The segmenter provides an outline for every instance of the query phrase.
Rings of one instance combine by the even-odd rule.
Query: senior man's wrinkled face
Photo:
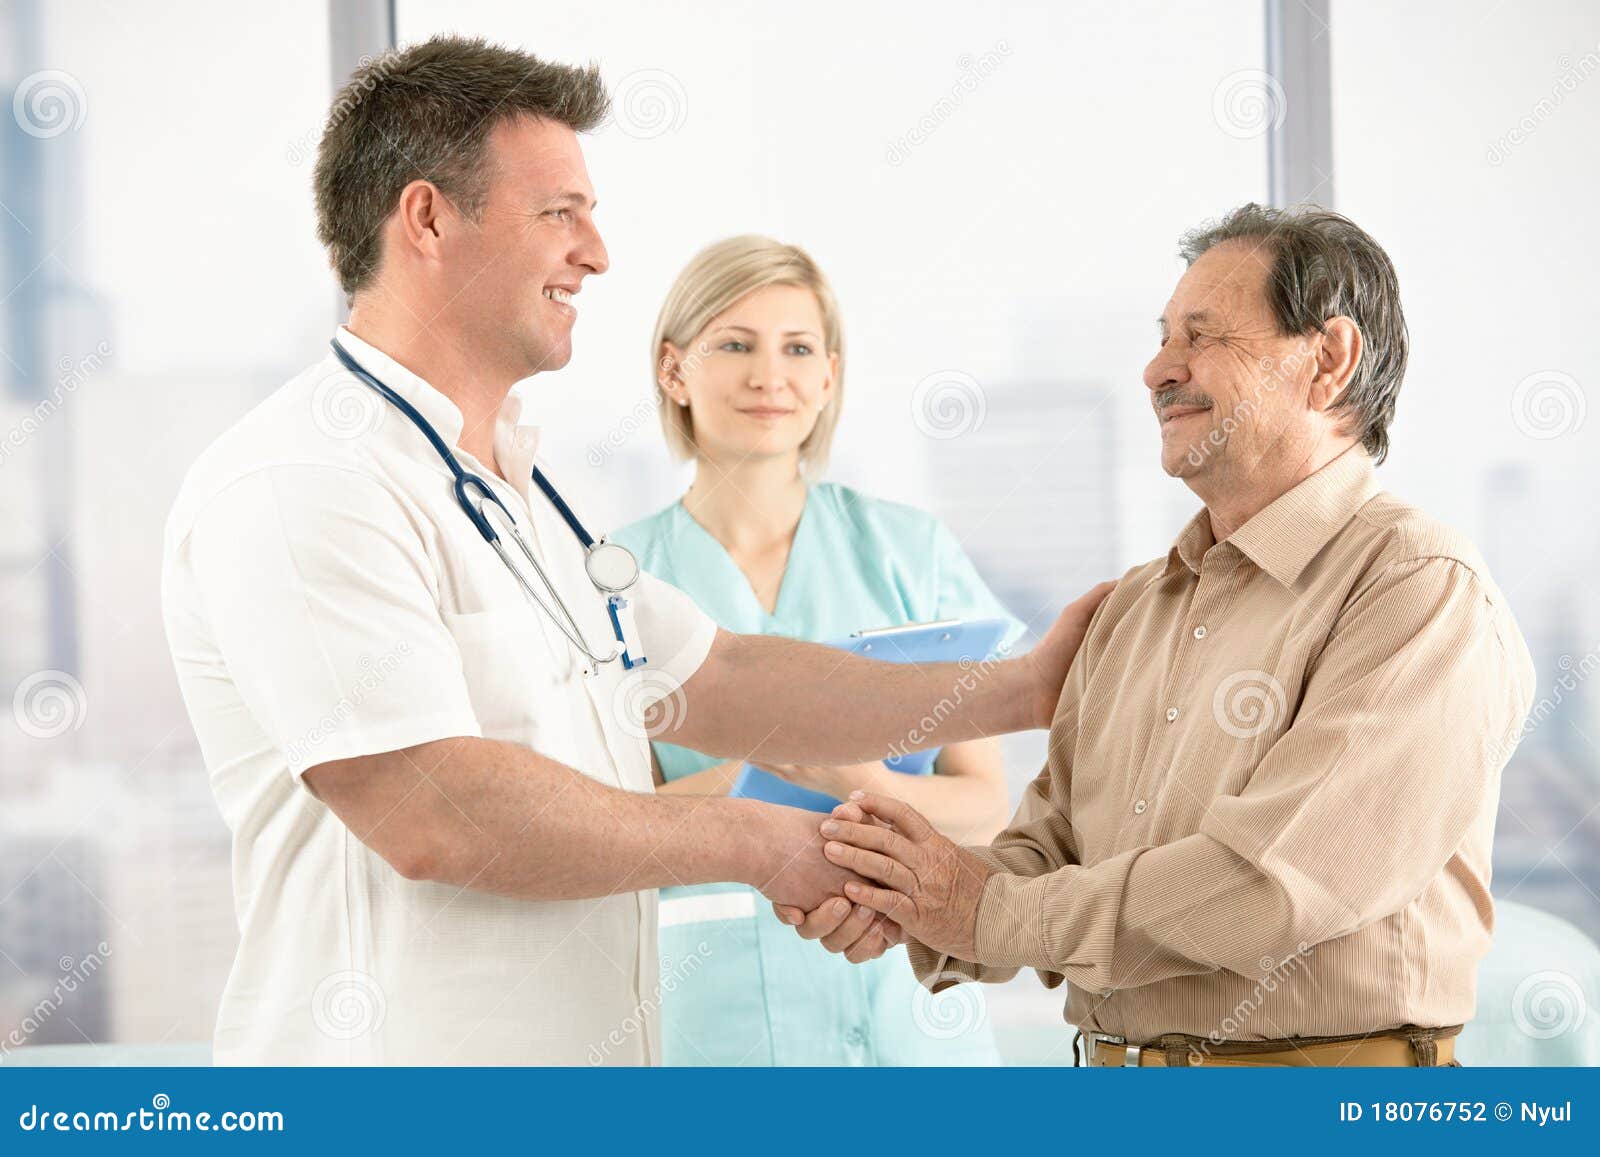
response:
[[[1314,373],[1315,360],[1304,337],[1280,334],[1267,294],[1273,254],[1270,244],[1229,240],[1206,251],[1185,272],[1159,320],[1160,348],[1143,373],[1161,432],[1163,470],[1192,484],[1246,478],[1266,460],[1292,454],[1318,437],[1318,425],[1307,403],[1307,385]]]

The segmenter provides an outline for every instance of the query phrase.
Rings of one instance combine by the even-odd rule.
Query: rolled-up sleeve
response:
[[[256,470],[223,487],[196,515],[185,544],[199,597],[224,667],[255,721],[282,752],[293,776],[324,762],[395,750],[440,738],[480,735],[454,640],[440,615],[436,579],[421,538],[398,499],[378,481],[349,468],[294,464]]]
[[[1472,570],[1450,558],[1426,558],[1388,566],[1343,612],[1308,679],[1292,725],[1267,751],[1242,791],[1214,799],[1198,832],[1169,844],[1131,848],[1089,867],[1071,862],[1038,838],[1039,823],[1001,836],[991,857],[1001,869],[987,883],[978,914],[975,956],[987,967],[1032,967],[1092,990],[1135,987],[1175,977],[1226,969],[1242,973],[1367,926],[1408,906],[1442,872],[1486,807],[1527,707],[1532,688],[1502,633],[1505,620]]]
[[[715,639],[717,625],[688,595],[673,585],[642,571],[639,580],[629,593],[636,621],[648,661],[644,667],[636,668],[625,677],[640,681],[640,702],[646,704],[662,697],[688,680],[704,662]]]

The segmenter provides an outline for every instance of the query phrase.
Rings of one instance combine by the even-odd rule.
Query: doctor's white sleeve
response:
[[[186,548],[203,612],[229,678],[256,722],[283,753],[294,777],[321,763],[391,751],[442,738],[480,735],[455,641],[440,615],[436,577],[422,541],[400,502],[377,480],[348,468],[314,464],[283,464],[259,469],[232,482],[208,502],[193,522]]]
[[[704,662],[715,639],[717,624],[680,589],[642,571],[639,580],[629,594],[648,664],[627,674],[640,682],[640,706],[665,697],[686,682]]]

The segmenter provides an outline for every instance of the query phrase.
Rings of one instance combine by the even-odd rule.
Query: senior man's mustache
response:
[[[1211,398],[1203,394],[1174,387],[1159,391],[1152,395],[1151,405],[1159,417],[1171,408],[1194,408],[1211,409],[1214,404]]]

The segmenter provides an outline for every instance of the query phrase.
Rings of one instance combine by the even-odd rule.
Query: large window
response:
[[[190,1],[156,4],[15,0],[0,5],[0,69],[6,98],[0,132],[0,351],[0,683],[9,709],[0,715],[0,1040],[17,1028],[26,1043],[208,1041],[235,940],[227,832],[214,804],[167,656],[158,596],[162,525],[184,469],[213,437],[315,355],[335,318],[336,295],[314,236],[309,185],[312,154],[329,98],[327,10],[319,3],[228,8]]]
[[[1339,1],[1332,12],[1335,173],[1339,205],[1380,238],[1398,265],[1413,346],[1384,484],[1470,533],[1513,607],[1536,661],[1540,695],[1522,744],[1504,775],[1493,884],[1497,894],[1556,912],[1600,936],[1600,700],[1593,676],[1600,667],[1600,583],[1595,525],[1587,500],[1600,450],[1600,415],[1586,414],[1600,380],[1600,296],[1593,273],[1600,235],[1592,194],[1600,178],[1600,9],[1575,0],[1500,7],[1486,0],[1466,4],[1395,6]]]

